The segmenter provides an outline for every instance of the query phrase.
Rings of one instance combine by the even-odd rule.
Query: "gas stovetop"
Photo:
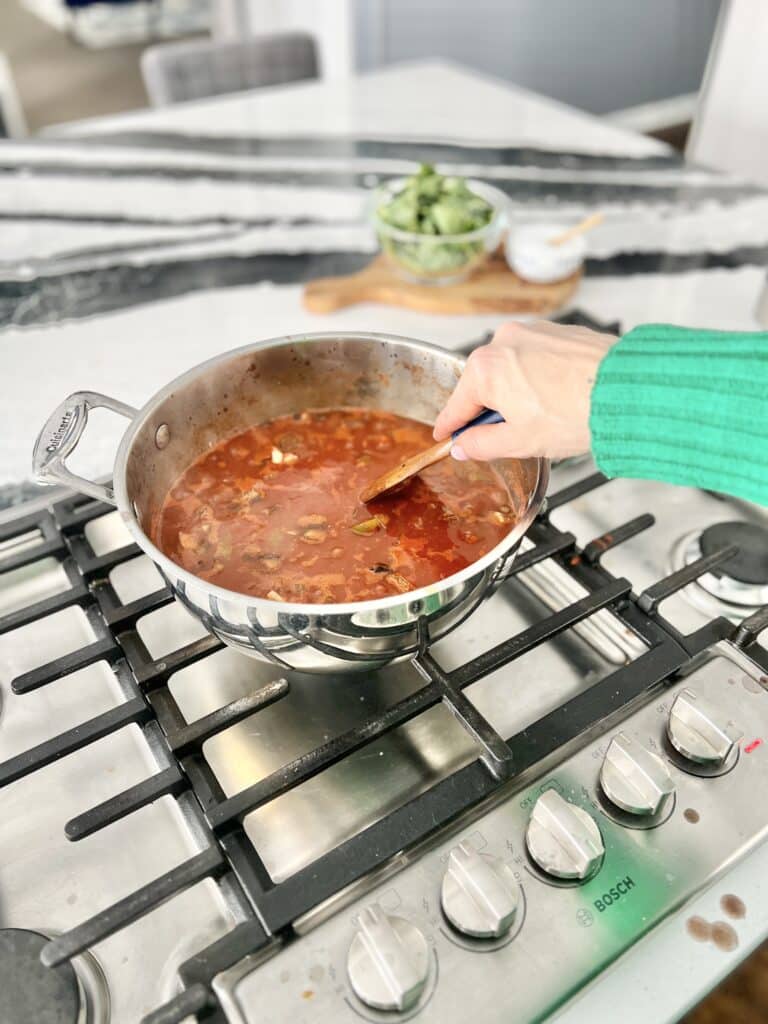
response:
[[[482,1022],[540,1020],[558,1012],[595,978],[607,979],[618,956],[762,843],[768,822],[755,795],[768,784],[768,654],[756,639],[768,620],[768,527],[763,511],[720,496],[644,482],[603,480],[589,461],[556,466],[548,509],[531,528],[506,583],[451,635],[432,645],[424,633],[419,658],[360,678],[288,674],[222,646],[172,598],[151,563],[128,540],[117,513],[80,495],[20,510],[0,527],[0,1021],[79,1022],[265,1021],[447,1021],[472,1014]],[[692,921],[691,937],[726,951],[737,942],[741,908],[735,899],[718,922]]]

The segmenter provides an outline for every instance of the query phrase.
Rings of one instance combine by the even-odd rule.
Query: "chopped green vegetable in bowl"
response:
[[[383,251],[408,278],[437,283],[447,283],[459,280],[478,267],[499,244],[504,226],[504,208],[506,201],[503,193],[483,183],[441,175],[431,165],[423,164],[414,176],[389,183],[375,194],[373,220]]]

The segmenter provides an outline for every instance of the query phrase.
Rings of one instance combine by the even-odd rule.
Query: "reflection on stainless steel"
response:
[[[68,589],[70,585],[60,562],[53,558],[46,558],[4,574],[0,578],[0,615],[9,614],[30,604],[62,592]],[[15,548],[14,555],[19,550]]]
[[[596,649],[604,658],[616,665],[626,664],[644,652],[645,646],[642,640],[608,610],[602,610],[574,627],[574,632]],[[550,558],[517,575],[519,580],[552,611],[558,611],[588,594],[588,590],[576,581],[560,566]],[[523,538],[520,550],[525,551],[534,546],[530,540]]]
[[[156,394],[139,412],[107,396],[87,391],[71,395],[50,417],[35,443],[34,466],[39,480],[63,482],[117,506],[134,541],[151,557],[184,606],[224,642],[259,659],[307,672],[361,672],[416,653],[419,621],[427,623],[433,639],[446,634],[492,592],[543,502],[549,478],[549,463],[543,459],[504,459],[493,463],[517,521],[507,536],[490,552],[454,576],[412,592],[360,604],[306,605],[271,601],[227,591],[181,569],[150,542],[151,529],[170,486],[198,455],[222,438],[264,420],[317,407],[319,395],[325,407],[356,406],[386,410],[432,423],[452,390],[463,361],[436,346],[388,335],[329,333],[277,338],[221,355],[185,373]],[[116,456],[113,488],[75,477],[65,465],[86,427],[89,408],[105,407],[132,420]],[[165,443],[160,449],[155,441],[161,429]]]
[[[309,781],[248,815],[244,825],[272,878],[280,881],[477,755],[477,749],[456,719],[439,705],[400,728],[361,749]],[[291,691],[286,698],[206,742],[203,751],[227,796],[238,792],[289,762],[368,719],[424,684],[414,669],[395,667],[363,676],[328,678],[321,688],[313,676],[291,675]],[[170,686],[186,718],[196,718],[232,699],[250,693],[259,684],[279,676],[279,672],[226,649],[176,674]]]
[[[247,816],[245,827],[271,876],[279,882],[480,754],[478,748],[452,714],[439,705],[351,755],[314,778]],[[406,663],[363,675],[328,677],[320,688],[314,675],[291,674],[291,691],[286,698],[208,741],[203,750],[226,795],[232,795],[266,776],[294,758],[356,726],[424,684],[414,669]],[[585,687],[595,683],[612,669],[612,664],[579,641],[571,632],[467,688],[466,694],[503,736],[511,736]],[[169,685],[186,719],[193,720],[281,675],[279,670],[225,649],[173,675]],[[541,618],[541,608],[515,580],[507,583],[460,628],[433,647],[436,658],[447,670],[464,662]],[[159,639],[162,629],[149,631]]]
[[[40,530],[34,529],[22,534],[11,538],[5,541],[0,541],[0,557],[7,558],[13,555],[20,554],[23,550],[27,550],[41,542],[42,538]]]

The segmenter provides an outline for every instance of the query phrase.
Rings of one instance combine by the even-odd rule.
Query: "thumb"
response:
[[[499,458],[522,456],[522,449],[517,431],[510,423],[474,427],[461,434],[456,440],[451,450],[451,456],[460,461],[470,459],[480,461],[487,461]]]

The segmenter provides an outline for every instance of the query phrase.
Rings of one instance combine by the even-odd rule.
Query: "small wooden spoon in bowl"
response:
[[[383,474],[370,483],[360,494],[361,502],[366,503],[400,485],[429,466],[448,456],[455,441],[463,432],[476,426],[506,422],[501,414],[493,410],[486,409],[467,424],[453,432],[451,436],[422,452],[410,457],[392,469]]]

